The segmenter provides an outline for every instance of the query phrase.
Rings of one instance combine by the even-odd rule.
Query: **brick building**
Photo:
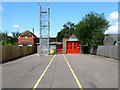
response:
[[[28,30],[24,31],[26,32],[21,33],[19,37],[18,38],[18,45],[27,46],[31,46],[35,47],[36,45],[37,42],[38,44],[38,39],[33,33]]]
[[[80,42],[78,38],[73,34],[74,35],[72,35],[68,38],[63,38],[63,44],[62,53],[67,54],[79,54],[80,52]]]
[[[80,42],[78,38],[73,34],[74,35],[72,35],[68,38],[63,38],[63,42],[57,42],[56,38],[50,38],[50,46],[57,48],[56,49],[57,54],[58,53],[69,54],[80,54],[80,48],[81,50],[80,46]]]
[[[63,38],[63,42],[58,42],[56,38],[57,37],[50,37],[50,50],[55,50],[56,53],[72,54],[79,54],[80,52],[80,42],[78,38],[73,34],[74,35],[72,35],[68,38]],[[20,35],[18,38],[18,45],[27,46],[33,46],[33,47],[37,52],[37,45],[38,47],[38,53],[39,51],[39,38],[36,37],[33,33],[28,30],[27,30],[21,34]]]

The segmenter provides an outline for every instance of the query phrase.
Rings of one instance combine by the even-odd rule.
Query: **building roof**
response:
[[[73,34],[69,37],[72,38],[78,38]]]
[[[103,43],[104,41],[104,45],[115,45],[116,41],[118,43],[119,40],[120,42],[120,34],[108,34],[104,39]]]
[[[33,36],[37,38],[37,36],[28,30],[24,31],[24,32],[19,35],[21,36]]]
[[[73,34],[68,38],[71,39],[77,39],[78,42],[80,40]]]
[[[117,40],[118,42],[120,39],[120,34],[107,34],[109,35],[105,37],[108,37],[115,41]]]

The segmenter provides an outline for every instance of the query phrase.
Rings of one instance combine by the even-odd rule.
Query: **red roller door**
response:
[[[78,41],[67,41],[66,44],[66,53],[68,53],[75,54],[80,53],[80,42]]]
[[[58,46],[58,53],[62,53],[62,46]]]

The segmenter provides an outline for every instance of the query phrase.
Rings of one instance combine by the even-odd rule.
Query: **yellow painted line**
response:
[[[77,84],[80,89],[81,90],[83,90],[83,88],[79,80],[74,72],[67,59],[63,53],[63,55],[69,68]]]
[[[55,54],[54,56],[49,63],[44,71],[41,75],[38,80],[35,84],[32,90],[36,90],[36,89],[41,81],[46,72],[50,66],[52,62],[55,57]]]

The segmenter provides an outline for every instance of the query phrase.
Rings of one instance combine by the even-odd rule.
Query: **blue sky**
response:
[[[117,22],[118,16],[117,18],[118,12],[118,3],[116,2],[77,2],[73,3],[67,2],[50,2],[49,4],[51,9],[50,12],[51,29],[50,29],[51,31],[50,36],[56,36],[58,31],[60,31],[62,28],[63,24],[64,24],[68,21],[70,21],[76,24],[82,19],[85,15],[86,14],[92,11],[98,13],[104,13],[106,18],[106,19],[110,21],[112,25],[106,33],[113,33],[113,34],[118,32],[118,31],[114,29],[117,29]],[[28,30],[32,30],[33,27],[35,29],[35,33],[38,37],[39,35],[39,6],[37,2],[3,2],[2,5],[2,9],[0,9],[0,12],[2,12],[2,30],[9,33],[9,36],[11,32],[17,31],[22,32],[28,29]]]

